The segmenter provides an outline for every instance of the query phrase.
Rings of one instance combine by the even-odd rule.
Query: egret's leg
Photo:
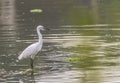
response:
[[[33,69],[33,63],[34,61],[31,57],[30,61],[31,69]]]

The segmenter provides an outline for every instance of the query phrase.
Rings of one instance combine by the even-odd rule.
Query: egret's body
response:
[[[26,58],[30,58],[31,60],[31,68],[33,68],[33,61],[36,54],[41,50],[43,42],[42,35],[40,32],[40,30],[44,30],[44,27],[40,25],[37,27],[37,32],[39,40],[38,38],[38,42],[34,43],[30,45],[19,55],[18,59],[20,60]]]
[[[35,55],[41,50],[42,46],[42,44],[38,42],[37,42],[33,44],[32,44],[25,49],[18,58],[20,60],[25,58],[29,58],[34,59]],[[31,48],[32,48],[32,49],[31,50]]]

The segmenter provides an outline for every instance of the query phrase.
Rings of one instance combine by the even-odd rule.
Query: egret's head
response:
[[[39,25],[37,26],[37,30],[50,30],[50,29],[43,27],[45,26]]]
[[[45,29],[42,25],[38,25],[37,28],[39,30],[45,30]]]

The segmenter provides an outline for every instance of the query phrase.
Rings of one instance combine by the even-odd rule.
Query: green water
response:
[[[0,83],[115,83],[119,83],[120,75],[119,68],[120,70],[120,60],[119,62],[120,54],[120,27],[119,22],[120,22],[119,18],[120,14],[119,10],[120,6],[119,7],[120,1],[118,0],[62,0],[58,1],[52,0],[36,0],[38,1],[30,0],[32,1],[26,0],[1,0],[0,3]],[[34,75],[30,75],[31,71],[29,70],[30,66],[29,59],[26,59],[19,62],[17,58],[24,48],[25,48],[32,43],[36,42],[38,38],[36,32],[36,25],[42,25],[50,29],[50,31],[44,31],[42,32],[44,40],[42,51],[37,54],[35,58],[34,67]]]

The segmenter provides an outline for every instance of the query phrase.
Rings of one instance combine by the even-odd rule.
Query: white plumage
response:
[[[32,61],[31,66],[33,66],[33,60],[36,54],[41,50],[43,42],[42,35],[40,32],[40,30],[44,30],[44,27],[40,25],[38,26],[37,26],[36,30],[37,28],[38,39],[39,37],[38,42],[32,44],[27,47],[18,57],[19,60],[26,58],[30,58]]]
[[[35,55],[41,50],[42,46],[42,43],[41,45],[37,42],[33,44],[32,44],[25,49],[18,58],[20,60],[26,58],[30,58],[34,59]],[[31,50],[31,48],[32,48],[32,49]]]

